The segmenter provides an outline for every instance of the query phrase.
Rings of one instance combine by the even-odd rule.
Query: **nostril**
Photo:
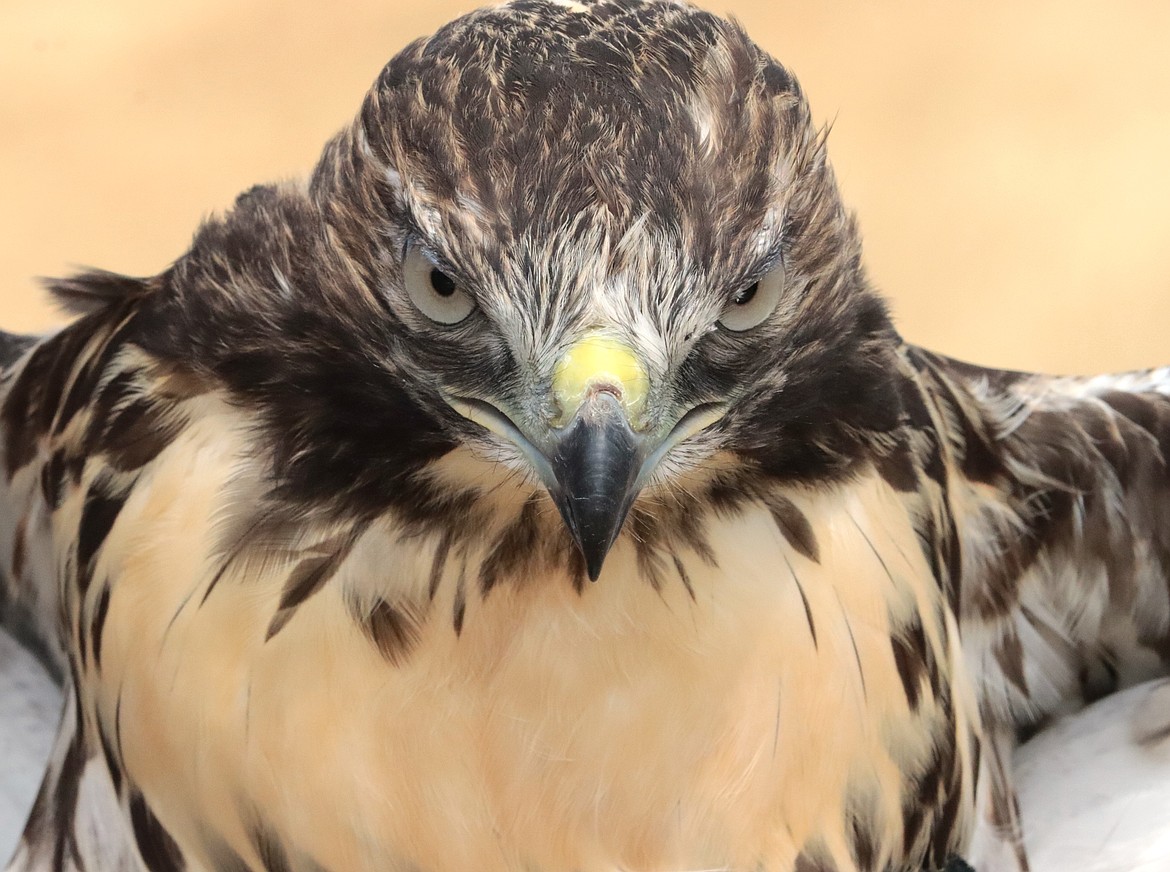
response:
[[[589,385],[587,397],[592,398],[601,393],[608,393],[620,401],[623,397],[623,392],[621,386],[605,381],[599,381]]]

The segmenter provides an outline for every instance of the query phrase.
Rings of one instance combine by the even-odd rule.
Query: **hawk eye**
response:
[[[432,288],[440,297],[449,297],[455,293],[457,289],[455,282],[451,277],[436,268],[432,268],[429,277]]]
[[[728,330],[735,332],[742,332],[753,328],[764,322],[776,308],[784,288],[785,282],[783,267],[777,266],[764,276],[734,293],[719,319],[719,323]]]
[[[460,288],[455,279],[441,270],[421,248],[415,246],[409,250],[404,263],[404,276],[406,291],[411,301],[420,312],[429,319],[440,324],[453,325],[461,322],[469,316],[474,308],[474,300]]]
[[[732,298],[732,304],[736,306],[743,306],[749,304],[756,295],[759,288],[759,281],[756,281],[738,292]]]

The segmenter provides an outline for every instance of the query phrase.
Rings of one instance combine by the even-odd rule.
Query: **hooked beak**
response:
[[[600,391],[584,403],[570,423],[557,434],[554,451],[549,459],[555,480],[546,485],[583,556],[590,579],[596,581],[603,563],[641,486],[639,479],[644,459],[646,440],[632,429],[618,398],[608,391]]]
[[[515,443],[525,454],[549,492],[584,559],[589,578],[595,582],[632,505],[662,457],[679,442],[720,419],[726,410],[725,404],[703,404],[688,411],[666,432],[652,433],[642,420],[650,384],[644,368],[630,348],[601,333],[587,334],[564,354],[553,372],[552,389],[560,414],[543,437],[529,437],[496,407],[476,399],[448,397],[457,412]]]

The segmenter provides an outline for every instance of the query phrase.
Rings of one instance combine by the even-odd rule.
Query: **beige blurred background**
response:
[[[861,216],[871,273],[891,298],[904,336],[954,355],[999,366],[1085,372],[1170,362],[1170,3],[1086,0],[889,2],[706,0],[707,9],[732,14],[803,81],[817,118],[834,121],[830,145],[846,197]],[[313,2],[262,0],[4,0],[0,5],[0,323],[10,329],[41,330],[61,321],[32,280],[82,263],[140,275],[155,272],[181,253],[198,221],[252,183],[305,173],[327,137],[348,120],[383,63],[410,39],[475,6],[474,0]]]

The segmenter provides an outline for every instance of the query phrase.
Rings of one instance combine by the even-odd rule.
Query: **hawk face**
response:
[[[461,444],[550,492],[594,579],[635,498],[658,488],[709,489],[715,477],[759,475],[806,482],[848,475],[874,439],[897,425],[899,404],[888,379],[896,336],[861,270],[856,232],[840,201],[805,99],[793,78],[729,22],[667,0],[583,3],[525,0],[467,16],[407,48],[384,69],[353,124],[327,147],[305,203],[262,190],[245,197],[223,227],[203,231],[221,252],[241,248],[222,239],[284,221],[287,233],[250,249],[231,279],[238,299],[211,305],[248,328],[226,330],[251,348],[225,355],[203,347],[235,386],[266,407],[278,442],[278,477],[301,496],[339,496],[371,513],[397,501],[396,489],[420,486],[426,465]],[[432,489],[429,501],[412,496],[412,511],[444,511],[455,497]],[[200,263],[198,242],[187,271],[214,272],[218,265]],[[282,265],[265,271],[254,263],[271,256]]]

